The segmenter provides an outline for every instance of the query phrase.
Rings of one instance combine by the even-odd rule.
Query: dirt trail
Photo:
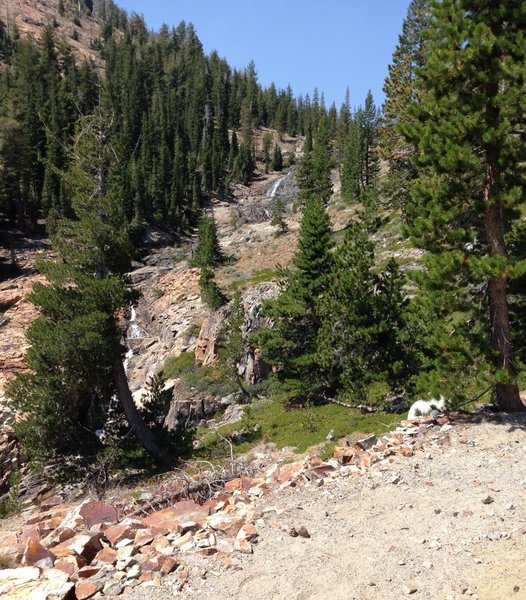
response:
[[[131,600],[164,600],[175,597],[186,599],[317,600],[353,600],[413,598],[436,600],[442,599],[475,598],[487,600],[526,599],[526,564],[524,560],[526,525],[526,418],[476,424],[455,424],[430,435],[423,448],[410,457],[394,456],[387,471],[371,469],[365,476],[325,479],[322,485],[313,483],[282,489],[255,500],[262,516],[257,525],[260,536],[252,556],[238,555],[230,567],[213,557],[187,556],[191,574],[189,582],[178,592],[170,586],[170,577],[165,578],[162,589],[138,590],[125,596]],[[290,529],[307,528],[311,538],[291,537]]]

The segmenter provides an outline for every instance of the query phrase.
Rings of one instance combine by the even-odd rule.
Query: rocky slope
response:
[[[52,597],[57,599],[119,597],[131,600],[166,600],[170,598],[266,599],[271,598],[358,600],[413,597],[434,600],[455,600],[466,597],[484,600],[526,598],[525,572],[522,557],[526,505],[524,500],[526,439],[524,418],[456,416],[403,423],[387,435],[357,441],[343,440],[333,459],[323,463],[313,452],[300,458],[262,445],[245,458],[243,468],[251,476],[227,476],[226,486],[210,498],[210,480],[190,481],[210,499],[200,505],[180,494],[182,489],[168,479],[144,488],[139,498],[121,491],[107,502],[87,501],[75,506],[63,505],[58,497],[43,500],[38,514],[33,510],[5,523],[0,535],[3,563],[12,567],[0,572],[0,592],[5,600]]]
[[[102,24],[100,20],[89,15],[82,11],[78,12],[72,2],[64,2],[65,8],[64,14],[60,15],[58,8],[60,0],[3,0],[0,6],[0,19],[9,30],[15,23],[22,36],[30,36],[36,39],[40,38],[45,28],[53,22],[55,26],[55,35],[60,39],[66,41],[79,61],[86,59],[92,60],[98,68],[103,68],[103,62],[98,51],[91,47],[91,42],[99,38]],[[77,16],[79,25],[75,24],[73,20]]]

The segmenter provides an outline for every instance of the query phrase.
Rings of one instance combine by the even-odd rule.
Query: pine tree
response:
[[[388,75],[383,88],[386,98],[383,108],[382,126],[379,132],[379,155],[388,162],[389,170],[387,180],[384,186],[384,193],[394,206],[401,206],[407,198],[411,179],[417,175],[410,158],[417,152],[415,146],[407,141],[396,126],[400,123],[408,123],[412,118],[409,112],[411,103],[416,102],[416,71],[425,64],[425,48],[424,31],[430,16],[430,0],[413,0],[409,6],[397,47],[393,55]]]
[[[298,246],[293,259],[293,268],[288,274],[285,281],[285,289],[277,299],[267,302],[263,313],[274,321],[274,328],[261,330],[256,336],[256,344],[261,347],[265,358],[274,368],[280,391],[286,394],[288,398],[304,401],[320,399],[327,387],[327,381],[318,361],[316,349],[316,340],[321,323],[319,315],[319,304],[327,285],[332,265],[332,244],[329,218],[322,200],[316,199],[309,201],[306,205],[300,227]]]
[[[281,150],[278,144],[275,144],[273,154],[271,165],[271,169],[274,171],[283,171],[283,158]]]
[[[526,148],[517,133],[523,130],[526,111],[523,71],[526,49],[523,36],[526,25],[526,15],[519,0],[503,3],[496,0],[445,0],[433,3],[433,15],[429,23],[426,63],[419,73],[416,88],[418,103],[412,103],[411,120],[402,129],[410,142],[419,148],[415,163],[419,171],[407,208],[413,239],[431,252],[422,281],[429,307],[439,309],[432,317],[434,334],[429,340],[425,354],[427,368],[422,375],[436,388],[431,390],[444,392],[444,382],[438,391],[439,364],[452,363],[448,382],[453,398],[466,397],[465,374],[472,372],[481,384],[494,384],[498,404],[502,410],[523,410],[516,381],[518,365],[515,359],[513,344],[518,334],[510,320],[510,285],[524,273],[524,250],[512,256],[506,240],[517,222],[515,209],[524,201],[524,170],[520,168],[526,159]]]
[[[304,155],[299,168],[297,177],[298,193],[297,205],[304,206],[312,199],[321,199],[326,205],[329,201],[333,192],[331,177],[331,173],[332,163],[330,141],[328,133],[326,116],[319,117],[319,126],[311,148],[311,139],[308,133],[305,144]]]
[[[241,295],[238,291],[232,300],[230,308],[230,313],[223,326],[220,333],[220,354],[219,366],[226,380],[235,382],[235,383],[245,398],[249,399],[250,395],[239,372],[239,366],[249,348],[247,342],[245,318],[245,311]]]
[[[342,198],[348,201],[359,201],[361,188],[360,183],[361,159],[361,134],[358,122],[354,118],[349,121],[347,132],[347,136],[342,166],[341,181],[341,192]]]
[[[377,152],[378,136],[380,117],[380,112],[375,105],[371,91],[369,91],[366,97],[364,107],[358,110],[356,117],[358,125],[360,129],[360,157],[361,161],[360,174],[360,187],[362,191],[377,185],[379,173],[379,160]]]
[[[202,267],[201,270],[199,282],[199,286],[202,299],[205,305],[206,305],[213,310],[217,310],[227,302],[228,300],[215,281],[215,276],[213,270],[207,267]]]
[[[270,133],[266,132],[263,137],[263,160],[265,167],[265,173],[269,173],[269,167],[271,164],[270,150],[272,142],[272,137]]]
[[[220,247],[217,234],[217,229],[214,217],[212,215],[203,217],[199,226],[198,241],[197,247],[193,259],[194,265],[201,268],[214,267],[222,263],[225,259]]]
[[[143,447],[161,462],[166,460],[153,435],[141,419],[130,393],[122,361],[121,333],[115,312],[130,302],[130,293],[123,279],[116,273],[123,264],[126,234],[122,232],[125,221],[115,217],[119,209],[112,191],[113,182],[108,173],[111,146],[108,142],[106,117],[98,111],[79,125],[75,139],[71,168],[64,176],[67,185],[73,192],[71,204],[75,220],[61,220],[53,242],[62,262],[42,265],[49,284],[36,286],[31,298],[40,310],[41,315],[28,331],[28,339],[32,344],[27,355],[27,362],[34,373],[19,375],[9,387],[8,392],[14,408],[23,416],[18,425],[19,434],[32,459],[39,463],[48,454],[68,462],[74,454],[88,459],[101,449],[95,432],[103,425],[112,393],[118,399],[129,423]]]
[[[286,210],[284,201],[280,198],[278,198],[272,212],[271,225],[278,227],[276,234],[281,235],[287,232],[288,228],[286,221],[284,219],[284,215]]]
[[[399,387],[409,377],[408,354],[404,338],[406,327],[404,311],[405,303],[402,291],[403,280],[395,261],[391,260],[382,272],[376,273],[374,255],[374,244],[370,237],[367,215],[363,214],[347,226],[342,244],[336,249],[331,277],[320,306],[321,325],[317,340],[318,360],[339,399],[356,403],[368,401],[368,388],[373,381],[388,381],[393,388]]]
[[[347,88],[344,102],[342,104],[338,116],[334,144],[334,158],[341,177],[342,173],[342,169],[347,143],[349,129],[349,125],[351,120],[350,97],[349,88]]]

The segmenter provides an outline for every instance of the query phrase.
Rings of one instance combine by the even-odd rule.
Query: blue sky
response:
[[[311,93],[315,87],[324,92],[327,106],[334,100],[339,108],[349,85],[352,106],[363,103],[367,91],[371,88],[377,104],[381,104],[383,97],[382,87],[392,53],[396,46],[410,0],[258,0],[117,0],[118,4],[130,13],[135,12],[143,15],[149,28],[157,31],[161,24],[176,25],[182,20],[193,23],[204,48],[207,53],[214,49],[234,67],[242,68],[254,59],[260,83],[267,87],[273,80],[278,88],[283,88],[290,84],[295,95]]]

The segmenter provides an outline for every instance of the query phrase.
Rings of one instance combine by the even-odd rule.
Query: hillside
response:
[[[239,70],[213,52],[208,55],[191,23],[150,32],[142,16],[128,15],[109,0],[9,1],[0,10],[0,596],[9,600],[45,600],[209,598],[321,598],[526,599],[523,563],[526,401],[525,341],[526,242],[524,150],[515,133],[523,130],[525,106],[517,100],[522,89],[526,16],[513,2],[493,12],[483,0],[454,4],[412,0],[385,84],[386,102],[380,109],[369,91],[362,105],[327,106],[316,88],[312,96],[260,84],[254,62]]]
[[[83,10],[79,11],[77,3],[65,2],[63,15],[58,9],[59,0],[5,0],[0,11],[0,20],[9,31],[16,25],[21,36],[25,37],[29,36],[35,39],[41,38],[45,28],[54,23],[56,35],[70,46],[77,60],[93,60],[99,69],[103,69],[103,62],[99,52],[93,48],[93,42],[100,38],[103,22],[99,19],[88,14]]]

